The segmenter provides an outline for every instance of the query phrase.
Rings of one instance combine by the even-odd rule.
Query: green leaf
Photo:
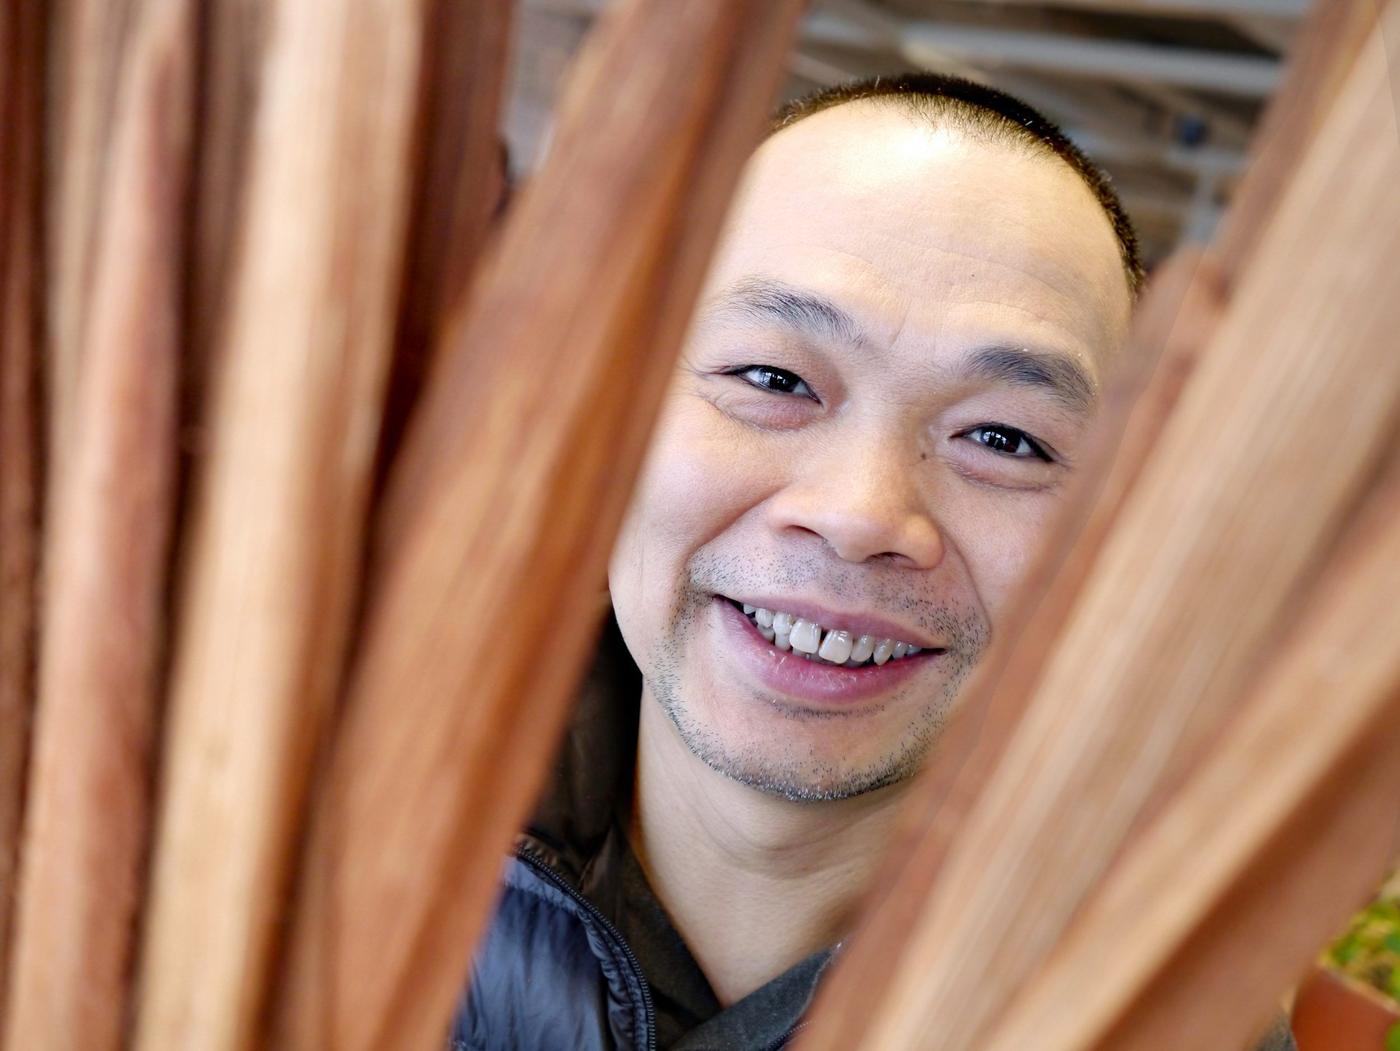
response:
[[[1385,1051],[1400,1051],[1400,1022],[1390,1027],[1386,1035],[1385,1042]]]

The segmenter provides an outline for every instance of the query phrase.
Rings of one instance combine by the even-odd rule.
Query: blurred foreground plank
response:
[[[0,2],[0,1036],[2,1040],[10,947],[35,669],[37,569],[42,488],[40,387],[42,311],[42,254],[40,227],[43,126],[42,118],[44,21],[39,6],[19,0]]]
[[[513,835],[526,818],[564,724],[569,698],[598,619],[605,562],[734,182],[773,100],[799,5],[795,0],[645,0],[611,8],[577,62],[550,155],[515,206],[461,328],[432,377],[391,482],[387,507],[403,509],[372,595],[325,790],[319,794],[273,1042],[280,1047],[310,1049],[431,1048],[442,1044]],[[548,638],[548,657],[522,641]]]
[[[458,0],[432,0],[425,24],[425,58],[415,130],[415,152],[419,161],[410,207],[407,253],[399,291],[399,308],[376,482],[381,484],[400,449],[402,437],[427,375],[453,330],[460,326],[476,262],[506,195],[507,162],[500,127],[514,5],[506,0],[465,4]]]
[[[207,454],[195,464],[188,538],[183,554],[152,887],[144,938],[134,1047],[152,1051],[183,1048],[217,1051],[254,1046],[316,743],[338,688],[355,601],[406,227],[414,108],[419,92],[426,3],[387,0],[270,0],[255,13],[263,41],[252,124],[237,109],[214,110],[219,136],[246,137],[247,190],[203,182],[208,199],[226,210],[200,228],[208,274],[195,293],[211,309],[223,308],[208,367]],[[206,46],[237,50],[210,63],[224,88],[246,76],[247,40],[210,33]],[[220,256],[221,229],[236,221],[240,234],[235,257]],[[217,304],[220,265],[229,265],[227,303]],[[214,157],[229,158],[230,146],[215,143]]]
[[[116,1050],[129,1021],[129,985],[151,820],[152,762],[160,672],[166,639],[165,597],[174,514],[176,405],[194,90],[194,5],[187,0],[143,0],[136,7],[119,71],[115,114],[93,239],[92,283],[86,309],[62,470],[47,511],[43,628],[14,953],[15,973],[4,1034],[10,1048]]]
[[[119,81],[140,0],[52,0],[49,4],[15,0],[15,7],[47,8],[48,38],[33,54],[46,54],[45,148],[49,181],[44,191],[44,266],[46,330],[44,368],[46,402],[45,441],[48,474],[55,482],[61,470],[76,407],[78,377],[91,293],[112,135],[118,124]]]
[[[1400,324],[1400,308],[1385,290],[1399,249],[1396,140],[1375,131],[1394,122],[1381,32],[1376,31],[1356,61],[1348,84],[1234,282],[1236,289],[1172,416],[1142,463],[1114,469],[1133,476],[1112,528],[1082,536],[1006,662],[972,687],[950,739],[911,803],[904,852],[873,913],[839,962],[803,1048],[982,1047],[991,1025],[1040,965],[1150,799],[1230,710],[1263,649],[1287,617],[1289,597],[1315,569],[1394,435],[1400,377],[1387,336]],[[1337,444],[1318,445],[1313,421],[1335,421]]]
[[[1009,1051],[1032,1046],[1041,1051],[1152,1051],[1159,1048],[1244,1047],[1323,943],[1371,896],[1394,858],[1400,812],[1400,646],[1400,455],[1392,452],[1385,476],[1356,521],[1338,537],[1332,553],[1276,643],[1261,680],[1163,812],[1131,840],[1124,855],[1086,904],[1045,968],[1034,976],[986,1046],[991,1051]]]

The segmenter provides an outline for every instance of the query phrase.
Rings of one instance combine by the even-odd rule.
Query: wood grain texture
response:
[[[442,347],[460,333],[470,280],[490,227],[504,205],[507,192],[507,166],[500,126],[514,11],[510,0],[482,0],[468,5],[455,0],[434,0],[425,25],[425,69],[415,131],[417,166],[413,189],[406,262],[403,271],[397,329],[381,438],[378,478],[385,479],[432,363]]]
[[[227,318],[221,323],[210,376],[209,447],[193,478],[191,537],[181,583],[151,906],[145,929],[135,1047],[225,1049],[253,1046],[316,742],[338,687],[357,583],[406,223],[413,107],[419,91],[424,4],[379,0],[288,0],[267,4],[261,15],[265,39]]]
[[[45,349],[46,443],[49,474],[56,479],[62,468],[70,422],[76,415],[77,382],[95,259],[103,189],[106,184],[110,141],[119,94],[118,83],[135,11],[141,0],[56,0],[49,6],[52,31],[48,47],[46,169],[52,181],[43,195],[46,229],[46,345]]]
[[[117,1049],[126,1029],[139,900],[151,813],[153,740],[165,633],[165,601],[173,512],[176,404],[191,124],[194,105],[194,6],[187,0],[144,0],[136,10],[118,79],[119,98],[94,245],[96,252],[66,464],[52,503],[45,544],[46,592],[14,962],[6,1038],[11,1048]]]
[[[245,222],[254,118],[263,81],[260,75],[271,8],[266,0],[201,0],[198,30],[199,93],[195,131],[196,177],[189,235],[191,246],[185,324],[186,350],[182,371],[182,451],[198,454],[203,448],[207,390],[233,299],[231,289],[240,234]]]
[[[37,609],[37,569],[42,482],[40,389],[42,306],[42,269],[40,193],[43,133],[42,106],[44,21],[39,6],[16,0],[0,3],[0,1030],[4,1020],[12,912],[14,901],[34,683]]]
[[[858,936],[841,963],[806,1047],[913,1047],[937,1034],[939,1048],[974,1046],[1019,981],[1034,968],[1116,849],[1159,776],[1227,709],[1291,590],[1305,578],[1390,432],[1400,385],[1394,362],[1379,352],[1398,317],[1383,290],[1386,260],[1395,258],[1394,225],[1380,186],[1396,181],[1393,153],[1367,145],[1385,111],[1373,39],[1369,114],[1358,114],[1354,82],[1348,119],[1332,118],[1268,230],[1213,340],[1107,538],[1092,537],[1098,559],[1069,612],[1052,602],[1037,612],[1008,673],[966,702],[976,707],[972,756],[951,754],[933,765],[949,778],[921,797],[930,848],[887,893],[910,935],[876,940]],[[1349,454],[1320,450],[1303,420],[1338,420]],[[1344,293],[1358,274],[1369,270],[1370,288],[1354,299]],[[1340,246],[1366,241],[1364,265]],[[867,979],[871,972],[900,975],[893,983]],[[865,1018],[883,1023],[859,1036]],[[1113,697],[1133,697],[1134,706],[1113,705]]]
[[[1375,26],[1378,12],[1388,0],[1313,0],[1288,59],[1288,73],[1261,120],[1250,149],[1250,163],[1212,249],[1227,273],[1238,273],[1252,253],[1270,214],[1286,186],[1295,164],[1315,138],[1359,52]]]
[[[1157,819],[1142,829],[1084,908],[1047,964],[1021,991],[986,1047],[991,1051],[1199,1047],[1242,1047],[1275,1013],[1278,992],[1305,972],[1322,944],[1371,893],[1394,858],[1400,826],[1400,649],[1395,646],[1400,616],[1400,457],[1393,454],[1387,476],[1336,542],[1323,570],[1271,648],[1274,654],[1249,697]]]
[[[544,167],[524,192],[478,285],[461,338],[435,375],[390,486],[389,501],[414,512],[370,605],[326,790],[320,794],[274,1044],[294,1048],[435,1047],[465,986],[470,950],[495,897],[501,862],[541,783],[597,618],[605,560],[733,184],[776,91],[799,4],[766,0],[646,0],[612,8],[581,57],[564,100],[556,139]],[[497,642],[548,637],[548,660],[531,647]]]

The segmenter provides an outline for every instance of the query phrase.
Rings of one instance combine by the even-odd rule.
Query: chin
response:
[[[664,696],[657,697],[687,749],[704,764],[733,781],[769,795],[796,801],[823,802],[857,797],[908,780],[917,773],[943,720],[931,717],[916,726],[902,725],[900,734],[874,737],[886,743],[873,746],[871,728],[863,719],[853,726],[838,718],[813,717],[809,711],[795,716],[778,705],[749,702],[736,705],[743,715],[725,720],[720,710],[696,711],[685,703],[669,704]],[[755,720],[756,711],[765,717]]]

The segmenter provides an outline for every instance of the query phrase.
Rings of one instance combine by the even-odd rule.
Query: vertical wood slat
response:
[[[407,257],[402,276],[399,314],[382,431],[378,480],[382,481],[399,448],[401,439],[436,354],[459,325],[475,263],[507,189],[500,125],[513,11],[508,0],[463,4],[456,0],[434,0],[425,24],[425,67],[415,135],[420,164],[411,202]]]
[[[5,1017],[9,954],[36,661],[37,573],[41,495],[39,372],[41,365],[41,286],[40,195],[43,132],[42,97],[44,24],[39,6],[19,0],[0,3],[0,1031]]]
[[[1075,1051],[1086,1048],[1241,1047],[1275,1007],[1278,991],[1296,978],[1331,932],[1371,893],[1394,857],[1400,774],[1400,653],[1394,642],[1400,626],[1400,456],[1392,453],[1387,475],[1343,534],[1249,697],[1191,777],[1154,822],[1141,831],[1085,907],[1048,963],[1030,981],[986,1045],[989,1051]]]
[[[1273,208],[1285,190],[1296,161],[1313,141],[1359,52],[1376,25],[1378,12],[1389,0],[1313,0],[1288,57],[1288,74],[1272,98],[1251,143],[1249,164],[1212,251],[1225,273],[1233,275],[1241,270],[1253,252]]]
[[[818,1008],[818,1023],[805,1047],[824,1047],[881,1046],[877,1043],[858,1044],[861,1024],[870,1009],[887,1018],[893,1013],[888,1000],[881,1001],[882,985],[881,976],[887,977],[900,967],[907,974],[911,962],[901,952],[909,947],[901,942],[900,931],[908,929],[920,915],[931,915],[936,906],[931,906],[925,913],[923,904],[933,886],[933,893],[946,889],[938,884],[934,877],[943,849],[952,837],[952,830],[962,824],[970,807],[969,800],[977,800],[979,789],[996,765],[997,752],[991,746],[1007,740],[1009,728],[1015,727],[1018,710],[1016,698],[1029,696],[1032,687],[1039,687],[1048,698],[1053,693],[1042,680],[1040,663],[1046,655],[1064,656],[1054,648],[1067,645],[1056,614],[1064,611],[1056,608],[1051,593],[1049,617],[1038,615],[1020,641],[1031,650],[1017,654],[1007,675],[1000,680],[998,692],[989,699],[990,686],[986,687],[987,692],[973,692],[968,701],[969,706],[991,703],[990,710],[976,712],[976,719],[964,718],[972,727],[964,741],[971,740],[987,753],[980,757],[975,754],[963,765],[958,755],[946,756],[942,764],[943,782],[931,781],[921,791],[920,803],[927,823],[925,837],[919,844],[923,856],[909,855],[913,862],[900,871],[897,878],[900,885],[887,893],[882,913],[869,925],[872,932],[879,927],[884,936],[879,939],[858,937],[839,966],[835,982],[826,991],[825,998]],[[1273,253],[1260,252],[1256,257],[1260,261],[1286,259],[1293,263],[1316,249],[1309,213],[1314,204],[1308,201],[1295,204],[1292,238],[1274,231]],[[1373,374],[1360,386],[1364,389],[1357,400],[1374,425],[1370,443],[1383,431],[1388,414],[1393,412],[1393,405],[1385,404],[1385,398],[1393,399],[1395,378],[1386,373],[1383,366],[1379,375]],[[1352,348],[1365,347],[1366,330],[1374,341],[1383,338],[1384,322],[1373,313],[1363,311],[1356,316],[1370,326],[1368,330],[1348,328],[1344,320],[1334,315],[1328,320],[1323,306],[1314,297],[1303,301],[1314,313],[1297,315],[1298,320],[1309,319],[1319,326],[1319,336],[1323,327],[1329,324],[1343,331]],[[1319,479],[1327,484],[1319,487],[1319,492],[1281,504],[1291,515],[1295,508],[1316,507],[1320,500],[1324,507],[1330,499],[1340,507],[1346,503],[1345,486],[1337,487],[1342,471],[1340,463],[1324,465],[1316,462],[1311,469]],[[1004,933],[1009,935],[1022,927],[1021,919],[1044,922],[1049,914],[1039,907],[1022,908],[1023,900],[1009,895],[1007,899],[1017,904],[1004,904],[997,916],[1010,917],[994,935],[984,930],[988,945],[994,943]],[[1276,335],[1279,324],[1276,316],[1271,324],[1262,315],[1277,314],[1277,310],[1261,309],[1256,305],[1257,329],[1247,335],[1240,326],[1237,310],[1235,339],[1238,351],[1273,337],[1284,345],[1291,341],[1287,334]],[[997,963],[999,980],[1011,984],[1023,963],[1030,969],[1039,951],[1023,936],[1023,941],[1013,950],[1006,950],[1006,957]],[[1372,254],[1372,265],[1380,265],[1379,273],[1384,273],[1384,261],[1393,247],[1386,245],[1383,234],[1376,234],[1359,212],[1349,212],[1348,217],[1355,225],[1354,235],[1363,240],[1369,235],[1368,251]],[[1058,678],[1059,686],[1069,696],[1084,692],[1084,683],[1092,684],[1096,693],[1104,680],[1095,681],[1094,676],[1103,670],[1098,662],[1090,662],[1082,670],[1083,676],[1071,686],[1069,678],[1062,675]],[[1160,712],[1160,691],[1136,683],[1125,687],[1125,696],[1134,696],[1140,706]],[[1300,459],[1290,467],[1285,459],[1275,468],[1281,484],[1296,484],[1300,476],[1310,470],[1305,459]],[[1177,729],[1183,729],[1191,720],[1190,708],[1195,704],[1191,690],[1186,690],[1176,703]],[[1237,396],[1242,389],[1248,391],[1252,383],[1247,368],[1243,366],[1232,381],[1216,380]],[[952,1013],[963,1019],[975,1013],[976,995],[970,993],[957,999],[957,1009]],[[1216,472],[1220,471],[1221,456],[1214,454],[1181,457],[1182,450],[1178,449],[1177,463],[1214,463]],[[946,1014],[937,1024],[949,1047],[960,1046],[959,1039],[971,1039],[965,1032],[950,1033]],[[1190,501],[1185,501],[1171,511],[1164,513],[1166,522],[1192,521],[1197,517],[1182,510],[1190,507]],[[1252,602],[1261,613],[1267,604],[1260,608],[1258,589],[1252,581],[1238,590],[1248,606]],[[1260,562],[1260,581],[1278,583],[1280,565],[1271,565],[1266,560]],[[1159,758],[1171,750],[1164,744],[1173,734],[1165,731],[1148,737],[1148,742],[1155,747]],[[1173,653],[1195,654],[1200,647],[1194,642],[1182,641],[1185,636],[1179,635],[1172,641]],[[1326,536],[1327,523],[1315,514],[1306,520],[1306,525],[1317,537]],[[1327,417],[1347,420],[1350,415],[1349,399],[1343,397]],[[1038,928],[1029,932],[1021,930],[1022,935],[1047,942],[1054,938],[1050,928]],[[1118,570],[1124,580],[1132,580],[1140,574],[1140,563],[1121,565]],[[1239,635],[1238,625],[1224,624],[1213,644]],[[1110,618],[1121,623],[1133,596],[1125,594],[1117,610]],[[1337,282],[1336,274],[1312,273],[1310,279],[1326,287]],[[1221,366],[1220,355],[1224,348],[1214,348],[1205,364],[1229,371],[1230,365]],[[1261,535],[1272,544],[1278,540],[1282,531],[1261,524]],[[1316,193],[1315,200],[1329,200],[1332,194],[1346,196],[1354,192],[1349,188],[1344,192],[1332,187],[1325,193]],[[1213,428],[1227,426],[1229,406],[1220,406],[1224,412],[1208,425]],[[991,883],[1002,869],[984,864],[980,874]],[[1314,360],[1304,366],[1316,372],[1323,368],[1317,361],[1316,348],[1307,348]],[[1212,479],[1209,473],[1201,469],[1202,485],[1219,483],[1220,475]],[[1151,621],[1154,611],[1139,609],[1135,615],[1145,623]],[[1218,681],[1211,685],[1216,688],[1215,702],[1229,695]],[[933,791],[952,792],[943,799],[944,811],[940,811]],[[930,996],[919,1003],[918,1012],[927,1009],[938,997]],[[1003,769],[1003,777],[1009,777],[1014,766],[1006,756],[1000,756],[1007,764]],[[1216,574],[1205,582],[1217,586],[1224,577]],[[1358,132],[1356,145],[1365,155],[1362,133]],[[1352,461],[1351,469],[1355,470],[1365,463],[1363,457]],[[891,927],[890,916],[898,917],[902,922],[901,927]],[[1111,639],[1115,634],[1105,626],[1101,637]],[[1281,359],[1266,367],[1289,368]],[[971,917],[962,931],[969,935],[974,921]],[[1302,349],[1293,337],[1293,353],[1301,355]],[[891,1040],[890,1046],[899,1046],[897,1039],[887,1033],[883,1038]],[[1058,885],[1053,875],[1044,876],[1050,886]],[[1347,391],[1334,388],[1334,396],[1344,396]],[[1041,726],[1042,739],[1047,739],[1050,731]],[[1273,495],[1261,492],[1260,499],[1276,499]],[[975,917],[991,922],[987,915],[977,912]],[[1076,826],[1071,822],[1061,827],[1068,832]],[[1160,459],[1163,454],[1159,447],[1152,455]],[[996,985],[986,985],[979,992],[995,989]],[[925,987],[934,986],[932,978],[926,978]],[[1105,795],[1114,795],[1113,789],[1103,788]],[[981,959],[980,950],[972,954],[972,959]],[[916,966],[923,967],[928,961],[923,957]],[[968,971],[979,974],[977,966],[970,966]],[[1298,563],[1298,571],[1304,571],[1305,561]],[[968,908],[965,900],[961,905],[965,916]],[[939,772],[939,760],[935,758],[935,773]],[[966,874],[977,866],[969,862]],[[1207,607],[1211,604],[1202,596],[1198,596]],[[944,1008],[955,998],[950,994]],[[951,801],[953,814],[946,813]],[[1098,538],[1091,538],[1090,543],[1099,544]],[[1244,440],[1243,430],[1236,436]],[[986,736],[978,741],[979,731]],[[956,1030],[957,1018],[950,1027]],[[1022,859],[1023,864],[1031,864],[1030,860]],[[1078,587],[1071,582],[1071,592]],[[1113,759],[1111,751],[1104,758]],[[997,835],[1005,835],[1004,827]],[[954,843],[955,848],[967,845]],[[913,1001],[919,996],[910,993]],[[1300,262],[1299,269],[1308,268]],[[1058,921],[1049,919],[1050,926]],[[1290,302],[1299,303],[1295,296]],[[1233,567],[1225,566],[1226,573]],[[1234,595],[1225,601],[1234,601]],[[1327,495],[1329,485],[1332,495]]]
[[[74,408],[65,438],[69,443],[46,529],[46,590],[34,735],[7,1038],[12,1048],[118,1048],[127,1023],[137,917],[150,821],[153,749],[174,494],[176,400],[193,93],[193,5],[186,0],[143,0],[136,10],[122,62],[98,227]]]
[[[271,7],[266,0],[201,0],[197,50],[199,85],[195,143],[197,162],[190,228],[191,256],[185,320],[186,354],[182,371],[182,452],[199,454],[208,406],[203,397],[214,368],[214,359],[232,302],[230,289],[241,231],[246,215],[248,173],[254,119],[261,85],[260,68]]]
[[[129,41],[129,29],[140,0],[52,0],[52,33],[49,42],[47,167],[53,181],[45,193],[47,271],[45,364],[47,464],[50,477],[56,481],[63,463],[71,422],[77,413],[75,402],[81,350],[89,301],[102,194],[109,158],[110,135],[114,127],[119,75]]]
[[[469,955],[495,893],[502,857],[538,789],[591,633],[606,555],[729,193],[777,87],[798,4],[789,0],[647,0],[610,9],[574,72],[551,155],[513,209],[498,252],[480,280],[464,331],[432,381],[391,484],[389,506],[415,508],[371,603],[326,788],[320,793],[273,1044],[291,1048],[433,1047],[442,1041],[449,1014],[462,992]],[[549,660],[513,640],[549,638]]]
[[[227,317],[222,321],[210,377],[208,451],[193,480],[191,537],[181,585],[150,909],[144,933],[135,1047],[245,1048],[254,1042],[312,756],[336,691],[355,594],[406,221],[413,103],[418,96],[424,4],[379,0],[280,0],[260,11],[266,36]]]

